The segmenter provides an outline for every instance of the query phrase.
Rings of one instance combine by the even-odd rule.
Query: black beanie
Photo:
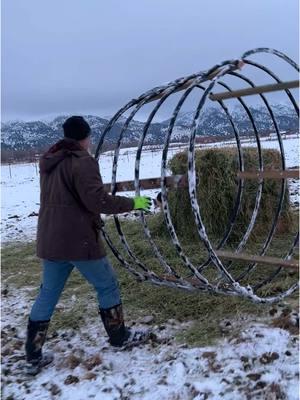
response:
[[[91,131],[89,124],[87,123],[83,117],[79,116],[72,116],[65,121],[63,125],[64,135],[67,139],[68,138],[74,139],[79,141],[84,139],[90,135]]]

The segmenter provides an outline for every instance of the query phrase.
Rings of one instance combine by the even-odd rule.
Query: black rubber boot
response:
[[[129,348],[146,342],[151,339],[155,339],[157,337],[149,331],[138,331],[129,329],[125,327],[123,315],[122,304],[120,304],[115,306],[108,309],[99,309],[99,313],[100,315],[106,331],[109,337],[109,341],[112,346],[117,347]]]
[[[125,327],[122,306],[122,304],[120,304],[107,309],[99,309],[99,313],[100,315],[106,331],[109,337],[109,341],[112,346],[120,347],[127,340],[130,335],[130,331]]]
[[[53,361],[53,354],[49,353],[42,354],[42,348],[45,342],[50,320],[46,321],[31,321],[29,318],[27,328],[27,336],[25,345],[26,357],[27,364],[26,365],[26,369],[28,374],[35,375],[40,372],[41,368],[47,365]]]

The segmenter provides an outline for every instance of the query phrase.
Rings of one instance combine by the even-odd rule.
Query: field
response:
[[[226,399],[231,400],[256,399],[298,399],[298,343],[297,312],[298,298],[296,294],[282,303],[274,305],[257,305],[238,298],[195,294],[138,283],[121,268],[110,252],[109,259],[118,273],[127,321],[130,326],[151,327],[158,335],[160,341],[129,351],[116,352],[109,348],[97,311],[96,297],[94,291],[82,278],[77,271],[73,272],[53,317],[46,347],[55,352],[55,362],[34,379],[25,378],[21,368],[24,361],[23,343],[27,316],[40,284],[40,263],[35,254],[35,233],[37,217],[27,215],[38,211],[38,172],[35,164],[4,166],[2,173],[2,220],[2,240],[4,244],[2,252],[2,394],[4,400],[32,399],[75,399],[182,400]],[[135,220],[124,220],[121,225],[130,236],[130,242],[141,259],[151,263],[151,252],[140,240],[140,231]],[[142,159],[142,177],[160,176],[160,154],[149,150]],[[127,149],[122,152],[117,180],[127,180],[133,177],[133,150]],[[298,138],[284,140],[288,167],[295,167],[298,162],[297,154]],[[156,239],[171,263],[177,260],[168,238],[157,234]],[[111,155],[107,154],[100,158],[100,168],[105,182],[110,181]],[[196,258],[201,256],[198,247],[192,244],[186,244],[190,253]],[[285,247],[287,238],[277,242],[278,253]],[[290,187],[295,203],[298,190],[294,183]],[[109,218],[106,223],[108,231],[113,235],[112,222]],[[276,146],[276,142],[266,141],[263,145],[268,148]],[[172,149],[170,157],[182,148]]]

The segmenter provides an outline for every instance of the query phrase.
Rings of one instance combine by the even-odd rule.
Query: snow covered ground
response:
[[[30,240],[34,239],[36,234],[37,213],[39,208],[39,181],[38,168],[37,164],[22,164],[6,165],[2,166],[1,186],[2,188],[2,202],[1,206],[2,220],[1,231],[2,239],[2,243]],[[146,178],[160,176],[161,160],[161,150],[156,150],[146,147],[141,160],[141,167],[140,178]],[[130,148],[121,150],[117,173],[117,181],[134,179],[135,148]],[[283,139],[287,168],[295,167],[299,165],[299,139],[297,136],[289,137]],[[111,177],[113,152],[108,152],[100,157],[100,169],[104,182],[111,182]],[[297,180],[289,180],[292,202],[299,202],[299,185]],[[263,138],[262,143],[263,148],[273,148],[278,149],[278,144],[275,140]],[[236,146],[234,141],[229,142],[222,142],[198,146],[205,147]],[[169,159],[178,152],[183,150],[186,146],[182,144],[171,148],[169,154]],[[155,196],[158,190],[142,191],[146,195]],[[254,142],[244,141],[243,146],[257,146]],[[125,192],[124,195],[133,196],[134,192],[128,193]]]
[[[298,337],[291,335],[288,331],[270,326],[271,318],[258,321],[244,320],[237,330],[229,331],[223,339],[213,346],[189,348],[174,341],[171,336],[179,331],[184,331],[191,323],[181,323],[170,319],[166,324],[152,327],[157,330],[162,343],[153,343],[125,351],[116,351],[108,346],[100,320],[88,325],[77,331],[70,330],[56,331],[49,335],[45,349],[55,352],[55,362],[43,370],[38,376],[31,378],[25,376],[23,370],[24,362],[24,351],[25,317],[28,312],[30,287],[18,292],[8,290],[3,297],[2,314],[2,398],[6,400],[58,399],[65,400],[85,400],[89,399],[102,400],[220,400],[274,400],[278,399],[298,400]],[[137,326],[146,328],[141,319]],[[236,321],[231,321],[232,327]]]

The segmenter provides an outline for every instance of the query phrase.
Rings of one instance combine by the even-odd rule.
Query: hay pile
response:
[[[238,187],[238,157],[237,150],[233,148],[222,148],[220,149],[213,149],[197,150],[195,154],[196,171],[199,178],[199,184],[197,188],[197,196],[203,221],[207,232],[213,242],[217,242],[224,234],[232,214]],[[197,233],[191,208],[188,190],[187,188],[176,190],[170,190],[168,194],[169,203],[174,226],[179,237],[189,240],[198,240]],[[271,227],[279,199],[281,180],[265,179],[261,202],[256,224],[250,239],[266,234]],[[241,209],[228,243],[237,242],[245,233],[253,212],[258,184],[258,180],[245,180],[244,193],[241,204]],[[187,151],[175,155],[169,162],[168,166],[172,174],[183,174],[187,172]],[[288,188],[285,194],[283,211],[280,218],[280,233],[287,232],[291,229],[291,215]],[[277,150],[263,149],[264,169],[281,169],[280,154]],[[257,149],[253,148],[243,148],[245,170],[258,170],[258,165]],[[163,216],[158,217],[158,225],[163,229]]]

